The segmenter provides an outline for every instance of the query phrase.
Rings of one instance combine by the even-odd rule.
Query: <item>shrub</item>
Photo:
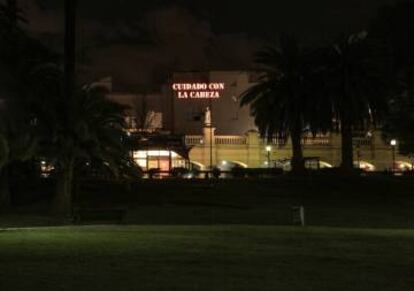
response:
[[[171,171],[171,176],[175,178],[181,178],[185,175],[189,173],[189,170],[185,169],[187,168],[181,167],[176,167],[178,168],[173,168]]]
[[[410,170],[411,171],[406,171],[402,174],[405,176],[414,176],[414,171]]]
[[[236,167],[231,170],[232,177],[235,178],[245,178],[246,176],[252,178],[253,178],[275,177],[284,174],[283,169],[279,168],[246,168]]]
[[[215,167],[214,169],[213,167],[212,174],[215,179],[216,179],[220,178],[221,174],[221,170],[219,168]]]
[[[233,178],[245,178],[246,174],[246,172],[244,168],[238,167],[233,167],[231,170],[231,174]]]
[[[201,173],[200,170],[196,169],[191,170],[190,172],[194,178],[195,178],[199,177]]]
[[[267,168],[269,176],[276,177],[274,176],[279,176],[284,174],[284,170],[281,168],[269,168],[268,170]]]
[[[155,168],[148,170],[148,177],[151,179],[155,178],[157,174],[158,175],[160,173],[160,169],[158,168]]]

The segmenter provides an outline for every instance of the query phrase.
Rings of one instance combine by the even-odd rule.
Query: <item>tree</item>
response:
[[[59,59],[56,54],[46,47],[38,40],[34,38],[24,29],[23,24],[27,23],[23,11],[17,6],[17,0],[7,0],[6,4],[0,4],[0,65],[1,63],[0,72],[9,78],[1,84],[2,89],[7,86],[7,90],[15,95],[25,95],[27,90],[25,82],[33,69],[42,64],[49,62],[55,62]]]
[[[128,150],[125,146],[126,139],[124,115],[125,107],[106,99],[106,91],[100,87],[86,86],[76,90],[71,99],[62,98],[65,93],[60,85],[61,73],[50,67],[46,67],[36,75],[43,76],[50,76],[49,80],[40,85],[35,93],[37,102],[34,106],[41,133],[43,149],[41,155],[46,157],[55,167],[57,186],[55,198],[53,204],[53,211],[57,216],[66,217],[71,216],[72,202],[72,188],[75,168],[80,165],[100,161],[113,171],[118,177],[124,169],[134,167],[134,163],[130,160]]]
[[[76,20],[77,4],[77,0],[65,0],[65,26],[64,49],[64,75],[65,97],[66,99],[72,98],[75,89],[76,79]]]
[[[25,21],[25,20],[21,12],[17,7],[17,0],[7,0],[7,3],[0,3],[0,39],[1,43],[0,50],[0,60],[3,66],[5,63],[6,65],[16,61],[17,57],[23,57],[18,55],[19,48],[25,36],[24,32],[20,28],[20,24]],[[8,69],[11,69],[11,66],[8,66]]]
[[[414,155],[414,137],[412,130],[414,123],[414,117],[413,115],[414,105],[414,25],[412,19],[414,12],[414,3],[407,1],[391,6],[383,7],[371,25],[372,34],[377,40],[383,44],[384,50],[389,54],[393,61],[391,70],[394,83],[393,90],[390,101],[390,113],[385,120],[383,129],[384,137],[387,141],[394,138],[398,139],[399,145],[399,149],[402,154],[410,155]]]
[[[5,4],[0,4],[0,18],[1,30],[11,31],[15,30],[20,29],[20,24],[25,23],[27,23],[26,19],[25,19],[23,11],[18,7],[18,1],[16,0],[7,0]]]
[[[60,217],[70,217],[72,207],[72,189],[75,169],[86,165],[99,163],[110,169],[115,176],[137,173],[134,162],[130,160],[128,149],[125,145],[127,141],[124,117],[125,107],[111,101],[106,98],[107,93],[105,88],[89,85],[81,87],[76,87],[71,97],[67,99],[65,79],[65,73],[61,71],[58,64],[51,62],[36,67],[32,70],[27,78],[27,86],[30,90],[27,102],[30,108],[30,119],[33,123],[41,146],[38,155],[45,158],[55,167],[56,192],[52,207],[53,213]]]
[[[301,49],[294,38],[284,36],[280,38],[280,46],[274,46],[268,47],[256,54],[256,62],[263,73],[258,83],[242,94],[241,99],[241,106],[250,105],[252,115],[254,116],[256,124],[259,128],[261,135],[270,139],[276,135],[283,138],[290,136],[292,143],[292,170],[296,172],[304,170],[304,163],[302,147],[302,135],[305,129],[309,124],[309,110],[312,103],[309,98],[310,78],[312,71],[309,60],[310,55],[305,50]]]
[[[414,100],[411,95],[406,94],[402,94],[393,98],[393,99],[390,103],[390,113],[385,120],[384,125],[382,129],[384,141],[385,140],[389,142],[392,139],[397,139],[399,144],[398,147],[400,153],[406,155],[410,156],[414,156],[414,134],[413,130],[414,126]]]
[[[37,145],[37,140],[30,126],[28,126],[22,118],[17,118],[19,112],[13,111],[13,116],[4,112],[0,115],[1,119],[0,126],[0,209],[6,209],[10,207],[11,203],[11,195],[9,185],[9,168],[12,163],[18,161],[26,162],[33,157],[36,151]],[[8,112],[12,111],[10,107],[8,107]]]
[[[383,44],[384,50],[391,56],[393,61],[392,74],[398,77],[398,79],[404,87],[403,89],[409,96],[414,96],[414,25],[412,20],[414,13],[414,3],[411,1],[402,2],[392,6],[386,6],[382,8],[377,16],[372,23],[371,28],[371,35]]]
[[[368,40],[366,31],[361,33],[349,36],[342,35],[333,46],[327,49],[324,55],[319,77],[319,84],[323,84],[321,95],[325,110],[319,113],[326,116],[324,120],[329,120],[332,122],[339,122],[342,141],[342,162],[341,167],[348,172],[354,168],[353,158],[353,131],[358,130],[365,130],[371,125],[375,125],[382,120],[387,110],[387,95],[389,91],[388,82],[385,77],[387,69],[387,61],[376,53],[375,43]]]
[[[35,155],[36,139],[34,129],[31,125],[30,113],[27,111],[26,100],[31,91],[30,78],[31,72],[38,66],[46,61],[51,61],[53,54],[36,40],[30,37],[22,27],[22,23],[26,23],[23,12],[19,9],[16,0],[9,0],[4,4],[0,4],[0,74],[2,81],[0,85],[0,91],[1,95],[0,104],[0,176],[1,180],[0,207],[10,207],[9,170],[12,163],[19,161],[26,161]]]

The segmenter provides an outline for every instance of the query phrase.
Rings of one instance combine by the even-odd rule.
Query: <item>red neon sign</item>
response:
[[[172,86],[172,90],[177,93],[178,99],[217,99],[221,97],[221,93],[225,90],[225,83],[221,83],[217,82],[218,83],[174,83]]]

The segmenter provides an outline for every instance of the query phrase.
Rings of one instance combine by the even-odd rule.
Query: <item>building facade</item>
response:
[[[269,141],[261,139],[257,131],[250,131],[243,135],[226,136],[215,134],[215,128],[205,127],[203,135],[186,135],[186,142],[191,148],[189,155],[190,160],[201,169],[209,169],[211,165],[216,166],[224,170],[229,170],[235,166],[252,168],[279,167],[289,170],[292,153],[290,141],[275,139]],[[354,156],[355,166],[367,171],[378,171],[389,170],[404,171],[413,169],[412,160],[405,156],[398,154],[398,146],[393,146],[384,142],[379,131],[375,131],[368,134],[354,137]],[[341,137],[337,133],[315,136],[309,135],[302,139],[304,155],[309,161],[307,167],[312,168],[328,168],[341,166]]]
[[[155,143],[152,148],[138,149],[134,154],[138,164],[145,169],[156,168],[167,171],[173,167],[190,164],[202,170],[218,167],[224,170],[228,170],[236,166],[257,168],[278,166],[288,170],[290,166],[291,146],[289,140],[274,139],[268,142],[260,138],[249,108],[240,106],[239,96],[257,82],[257,74],[243,71],[215,71],[211,72],[188,72],[174,73],[160,91],[152,94],[123,94],[112,92],[109,97],[116,101],[130,106],[128,120],[131,132],[142,131],[157,132],[161,135],[181,136],[183,144],[189,151],[185,154],[176,152]],[[354,152],[355,166],[368,171],[393,169],[402,170],[412,169],[412,163],[409,158],[398,154],[398,145],[391,145],[383,141],[378,130],[354,134]],[[303,138],[304,155],[313,163],[313,167],[338,167],[341,161],[341,141],[339,133],[314,136],[310,135]]]

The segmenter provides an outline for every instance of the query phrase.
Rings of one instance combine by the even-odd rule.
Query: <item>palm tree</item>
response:
[[[71,208],[73,176],[73,172],[78,163],[100,160],[107,164],[109,168],[114,169],[116,175],[119,175],[118,171],[123,162],[128,161],[128,153],[124,146],[125,134],[123,130],[125,126],[124,121],[123,107],[119,105],[106,100],[103,92],[96,89],[86,88],[72,97],[70,115],[54,130],[54,141],[52,145],[57,173],[57,190],[54,208],[54,211],[58,214],[68,215]]]
[[[341,36],[334,46],[329,48],[324,58],[323,64],[324,70],[322,70],[320,84],[324,84],[324,90],[321,94],[326,111],[322,112],[332,121],[339,121],[342,140],[342,162],[341,167],[348,172],[354,168],[353,156],[353,131],[358,130],[365,130],[372,125],[376,125],[382,118],[387,109],[386,95],[388,91],[385,79],[380,68],[383,64],[383,60],[379,59],[376,55],[372,45],[368,40],[366,31],[361,33],[349,36]]]
[[[398,83],[404,88],[397,88],[403,90],[410,96],[414,96],[414,38],[412,37],[414,33],[414,25],[412,20],[412,16],[414,12],[414,3],[411,1],[402,1],[396,4],[383,7],[378,15],[371,25],[370,33],[371,37],[376,38],[383,46],[383,50],[392,57],[393,63],[391,73],[393,76],[398,78]]]
[[[77,89],[70,99],[62,98],[65,93],[61,85],[62,73],[53,66],[45,66],[34,74],[39,78],[33,77],[33,82],[37,84],[34,94],[35,99],[32,107],[35,113],[41,138],[42,149],[40,155],[46,157],[55,167],[57,186],[53,207],[53,211],[56,215],[66,217],[71,216],[72,202],[72,188],[75,169],[87,163],[101,161],[119,177],[122,169],[134,167],[134,163],[130,160],[128,150],[125,146],[126,139],[124,115],[125,107],[108,100],[104,89],[98,87],[86,86]]]
[[[414,135],[412,130],[414,123],[414,117],[412,113],[414,109],[414,37],[414,26],[411,19],[414,12],[414,3],[406,1],[390,6],[383,7],[371,26],[371,35],[383,44],[384,50],[392,59],[392,69],[389,70],[392,75],[390,80],[394,80],[396,85],[393,89],[392,99],[390,101],[390,111],[387,115],[382,128],[383,137],[388,143],[390,139],[397,138],[399,142],[399,150],[401,154],[412,156],[414,155]]]
[[[254,117],[262,136],[269,138],[269,139],[276,135],[283,138],[290,136],[292,144],[292,169],[295,173],[304,169],[304,163],[302,145],[302,136],[305,129],[309,124],[309,108],[311,104],[309,100],[309,95],[311,68],[309,61],[309,54],[300,48],[297,43],[293,38],[284,36],[280,38],[280,46],[266,48],[257,54],[256,61],[263,73],[258,83],[242,94],[241,99],[241,106],[250,105],[251,109],[251,113]]]
[[[390,110],[385,119],[381,128],[383,140],[389,143],[393,139],[398,139],[398,149],[401,154],[411,157],[414,157],[414,134],[413,130],[414,124],[414,100],[410,95],[405,92],[403,94],[399,94],[394,97],[390,103]]]

